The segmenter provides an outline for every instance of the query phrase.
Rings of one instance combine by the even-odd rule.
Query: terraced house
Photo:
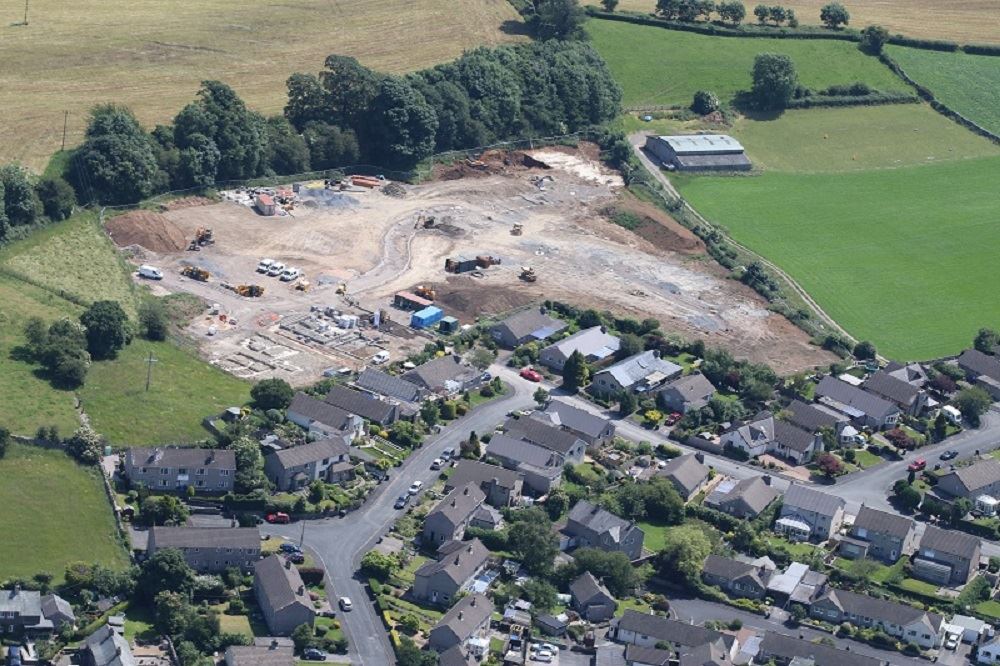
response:
[[[227,450],[167,447],[151,448],[131,448],[126,451],[123,463],[123,474],[133,486],[142,486],[155,491],[183,491],[193,486],[198,492],[211,493],[225,493],[233,490],[236,470],[235,452]]]
[[[152,557],[158,550],[171,548],[180,550],[189,566],[200,573],[218,573],[234,566],[242,571],[249,571],[260,556],[260,535],[257,528],[172,527],[156,526],[150,529],[147,550],[147,555]]]
[[[906,643],[913,643],[924,649],[932,649],[939,646],[943,636],[944,618],[940,615],[910,606],[843,590],[829,588],[824,594],[812,602],[809,615],[833,624],[848,622],[859,627],[878,629]]]

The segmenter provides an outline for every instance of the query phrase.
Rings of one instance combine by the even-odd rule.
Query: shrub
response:
[[[705,90],[700,90],[695,93],[691,109],[696,113],[703,115],[709,114],[719,110],[720,106],[719,98],[713,92]]]

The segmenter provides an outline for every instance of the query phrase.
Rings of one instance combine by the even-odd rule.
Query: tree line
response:
[[[746,7],[738,0],[724,0],[717,3],[712,0],[657,0],[655,12],[660,18],[685,22],[711,21],[715,14],[720,22],[736,26],[743,22],[747,15]],[[779,5],[757,4],[752,12],[761,26],[771,22],[775,27],[785,24],[794,29],[800,25],[793,9]],[[822,6],[819,17],[824,26],[831,29],[836,29],[849,23],[850,14],[844,6],[836,1]],[[606,10],[613,11],[617,4],[616,0],[601,0]]]
[[[159,125],[148,133],[128,108],[112,103],[93,108],[83,144],[72,156],[67,174],[82,201],[115,204],[131,204],[158,192],[210,186],[214,183],[329,169],[362,162],[400,170],[409,169],[436,152],[470,148],[515,138],[571,133],[613,119],[620,109],[621,91],[600,55],[589,45],[578,41],[550,41],[472,50],[456,61],[404,76],[389,75],[369,69],[350,56],[330,55],[320,73],[294,73],[287,81],[288,100],[282,115],[267,118],[249,108],[229,86],[219,81],[205,81],[193,102],[184,107],[169,125]]]
[[[46,176],[36,178],[24,168],[16,164],[0,165],[0,243],[21,237],[38,224],[65,219],[70,215],[76,202],[74,190],[65,180],[57,176]]]

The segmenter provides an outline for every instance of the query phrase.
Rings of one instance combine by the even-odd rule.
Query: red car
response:
[[[927,464],[925,459],[919,458],[912,462],[908,467],[908,471],[916,472],[923,471]]]
[[[288,514],[283,512],[277,512],[275,513],[270,513],[265,516],[265,520],[269,523],[276,524],[286,524],[290,522],[290,518]]]
[[[536,382],[542,382],[542,376],[539,372],[535,370],[530,367],[526,367],[519,372],[521,377],[529,381]]]
[[[665,423],[668,427],[674,425],[681,420],[682,414],[675,412],[672,413],[666,418]]]

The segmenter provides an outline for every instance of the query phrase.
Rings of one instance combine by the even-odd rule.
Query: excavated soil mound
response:
[[[436,291],[436,304],[444,308],[448,314],[452,314],[464,322],[468,322],[480,315],[508,311],[542,299],[542,291],[534,292],[527,288],[522,290],[488,284],[490,278],[478,279],[467,276],[452,276],[444,283],[423,283]]]
[[[152,252],[165,253],[183,251],[189,242],[180,228],[163,215],[150,211],[136,210],[109,219],[105,225],[108,233],[119,248],[137,245]]]
[[[657,207],[635,199],[630,198],[616,205],[617,210],[629,212],[641,219],[642,223],[632,231],[660,249],[686,254],[703,254],[706,250],[705,244],[693,232],[682,225]]]
[[[439,180],[455,180],[469,177],[473,178],[514,172],[532,168],[549,169],[549,165],[521,151],[489,150],[482,153],[477,160],[470,160],[460,159],[449,165],[441,165],[435,169],[435,178]]]

